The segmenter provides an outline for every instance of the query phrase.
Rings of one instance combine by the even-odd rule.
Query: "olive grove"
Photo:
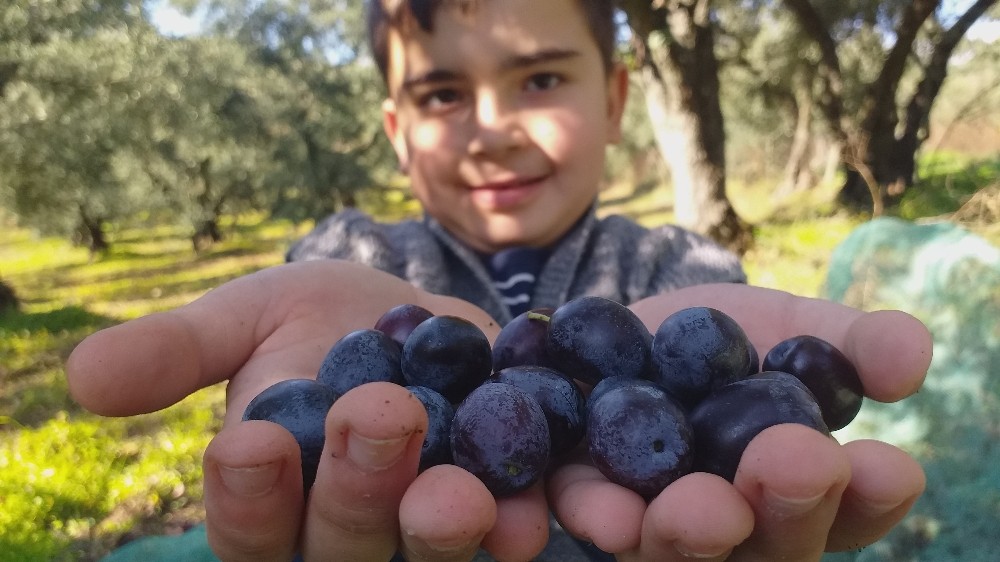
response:
[[[396,163],[382,135],[378,110],[383,88],[365,49],[362,3],[348,0],[13,0],[0,6],[0,206],[16,215],[24,225],[73,238],[98,252],[108,246],[108,228],[141,215],[187,225],[196,248],[221,238],[219,217],[252,209],[298,221],[318,217],[357,203],[358,193],[391,183]],[[783,163],[761,174],[781,194],[832,181],[842,181],[841,204],[878,213],[916,183],[915,160],[930,131],[930,115],[956,58],[983,58],[996,51],[995,44],[963,40],[974,22],[998,16],[997,0],[853,0],[835,3],[811,0],[622,0],[622,54],[630,63],[645,106],[642,119],[629,119],[626,145],[640,168],[657,151],[670,175],[676,221],[742,252],[752,244],[752,227],[734,211],[726,193],[734,169],[744,170],[763,159],[756,152],[733,148],[766,146],[783,153]],[[161,1],[200,19],[199,31],[175,37],[151,24],[151,11]]]

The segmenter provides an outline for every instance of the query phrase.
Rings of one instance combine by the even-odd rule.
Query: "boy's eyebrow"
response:
[[[402,90],[407,91],[422,85],[455,81],[460,77],[459,73],[450,70],[434,69],[422,74],[407,78],[403,82],[401,86]]]
[[[540,64],[579,57],[580,51],[565,49],[546,49],[535,52],[511,56],[503,61],[500,66],[502,70],[508,70],[526,68]],[[457,72],[443,69],[433,69],[428,72],[407,78],[403,81],[401,88],[405,91],[423,85],[455,81],[461,78],[461,74]]]
[[[501,64],[501,68],[505,70],[524,68],[539,64],[578,57],[582,54],[577,50],[553,48],[551,49],[545,49],[526,54],[518,55],[513,56],[507,59]]]

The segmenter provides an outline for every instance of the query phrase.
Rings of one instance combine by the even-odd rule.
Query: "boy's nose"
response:
[[[486,154],[506,151],[519,146],[525,141],[524,132],[519,125],[516,111],[508,106],[497,96],[491,93],[487,93],[477,96],[475,111],[475,130],[469,145],[469,152],[475,154]]]

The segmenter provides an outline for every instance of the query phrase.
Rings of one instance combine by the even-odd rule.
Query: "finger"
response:
[[[879,311],[868,313],[827,300],[800,297],[781,291],[737,284],[711,284],[689,287],[640,301],[632,307],[653,331],[666,316],[682,308],[692,306],[711,306],[728,314],[746,331],[762,356],[780,341],[793,336],[808,334],[824,339],[845,353],[857,368],[868,396],[879,401],[895,401],[910,395],[920,387],[929,368],[932,352],[932,338],[926,327],[911,315],[898,311]]]
[[[263,421],[249,421],[225,428],[215,437],[206,449],[203,462],[207,538],[215,554],[223,561],[290,560],[295,551],[303,505],[301,472],[298,446],[291,434],[276,424]]]
[[[798,424],[784,424],[769,428],[753,439],[743,454],[733,485],[748,501],[755,513],[755,528],[750,538],[737,548],[733,555],[733,560],[748,561],[791,560],[819,560],[826,546],[827,536],[837,512],[841,496],[851,477],[851,467],[843,448],[832,439],[808,427]]]
[[[542,482],[539,482],[523,492],[497,500],[497,516],[496,525],[485,535],[482,545],[495,559],[505,562],[530,561],[543,551],[549,539],[549,511]]]
[[[362,385],[344,394],[332,407],[327,418],[325,447],[308,503],[302,541],[302,552],[306,560],[389,560],[397,550],[399,534],[399,507],[403,495],[416,476],[422,442],[427,428],[427,415],[422,403],[404,388],[396,384],[379,382]]]
[[[308,262],[278,266],[230,281],[181,308],[127,322],[93,334],[76,347],[66,364],[70,389],[76,399],[87,408],[104,415],[132,415],[167,407],[198,389],[230,378],[254,356],[257,364],[277,350],[283,360],[266,365],[288,375],[271,375],[273,379],[313,375],[331,339],[359,322],[371,319],[360,303],[370,296],[345,290],[350,287],[387,286],[392,299],[413,294],[407,283],[383,281],[376,275],[364,283],[359,282],[362,272],[355,266],[330,262]],[[321,322],[303,322],[337,309]],[[330,290],[340,285],[345,291]]]
[[[557,469],[547,484],[549,502],[559,523],[572,535],[590,542],[603,551],[610,553],[621,553],[638,549],[646,505],[645,500],[636,493],[608,481],[595,467],[582,464],[567,464]]]
[[[866,395],[881,402],[890,402],[902,399],[915,393],[923,383],[932,358],[933,344],[932,336],[925,326],[912,316],[901,311],[875,311],[857,317],[851,325],[847,335],[842,343],[835,343],[857,366],[862,379]]]
[[[718,476],[695,472],[687,475],[672,483],[649,504],[643,523],[641,544],[638,551],[619,557],[620,560],[653,560],[665,562],[699,560],[725,560],[734,547],[747,539],[754,527],[754,514],[747,502],[729,482]]]
[[[916,461],[900,449],[886,443],[872,440],[859,440],[843,445],[851,464],[852,478],[842,498],[840,508],[827,544],[827,551],[840,551],[865,547],[883,537],[903,518],[924,491],[926,484],[925,472]]]
[[[458,299],[431,295],[390,274],[349,262],[325,260],[293,263],[266,269],[224,284],[183,307],[133,320],[92,334],[75,348],[66,364],[69,389],[75,400],[94,413],[112,416],[134,415],[168,407],[195,391],[241,374],[228,388],[229,406],[227,422],[237,422],[244,407],[254,396],[269,385],[286,378],[313,378],[326,352],[337,339],[352,330],[372,327],[377,319],[392,306],[407,303],[418,304],[436,313],[460,315],[478,324],[491,339],[500,329],[481,309]]]
[[[75,401],[92,412],[107,416],[124,416],[156,411],[176,403],[198,388],[202,375],[197,339],[188,323],[181,315],[173,313],[161,313],[120,324],[94,333],[77,345],[65,363],[69,391]]]
[[[402,541],[401,550],[409,562],[441,562],[462,561],[471,559],[477,551],[484,536],[493,526],[497,517],[497,506],[491,494],[479,479],[468,472],[454,465],[439,465],[430,468],[421,473],[403,496],[399,508]]]

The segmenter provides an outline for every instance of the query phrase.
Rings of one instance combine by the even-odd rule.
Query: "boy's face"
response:
[[[427,211],[467,245],[486,253],[512,246],[546,246],[558,240],[582,215],[596,198],[603,175],[606,144],[619,140],[621,116],[628,85],[626,70],[618,67],[608,75],[576,0],[491,0],[477,3],[467,14],[456,8],[442,8],[436,16],[432,35],[416,28],[389,35],[389,98],[384,105],[384,125],[402,165],[410,176],[412,191]]]

